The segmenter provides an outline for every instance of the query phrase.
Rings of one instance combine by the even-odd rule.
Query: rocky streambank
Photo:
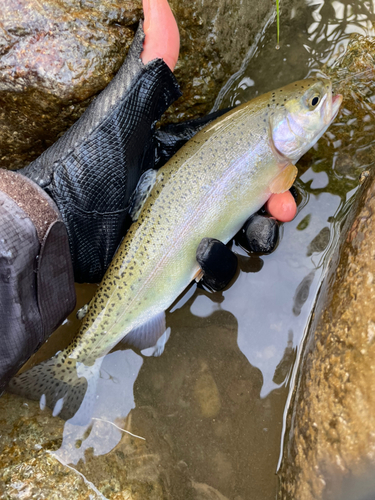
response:
[[[321,287],[300,357],[292,403],[289,409],[283,461],[279,474],[280,481],[279,500],[348,500],[373,498],[375,487],[373,476],[375,440],[375,308],[375,173],[373,167],[375,149],[373,145],[374,131],[371,121],[375,111],[372,101],[375,45],[371,39],[354,36],[344,56],[329,73],[335,82],[336,90],[344,93],[344,103],[339,119],[342,125],[340,133],[331,138],[340,141],[340,150],[337,154],[336,171],[332,171],[331,183],[341,175],[351,177],[357,182],[358,176],[362,185],[348,206],[347,215],[336,227],[341,233],[339,242],[334,251]],[[362,170],[365,165],[369,166],[369,170]],[[310,158],[316,155],[315,151],[310,154]]]
[[[299,368],[298,382],[293,405],[289,417],[289,435],[285,450],[285,456],[280,474],[281,482],[280,499],[327,500],[360,498],[361,492],[366,492],[368,486],[363,484],[366,477],[374,465],[375,436],[375,316],[374,312],[375,292],[375,188],[374,174],[366,180],[351,223],[343,234],[343,243],[338,262],[334,259],[320,293],[316,310],[303,351],[303,358]],[[350,497],[347,490],[351,483],[355,484]],[[371,479],[372,489],[375,484]]]

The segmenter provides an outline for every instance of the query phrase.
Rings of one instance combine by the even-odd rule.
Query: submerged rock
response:
[[[0,15],[0,151],[1,167],[15,169],[23,167],[38,156],[78,119],[96,94],[108,84],[124,60],[139,20],[142,16],[141,0],[91,0],[79,2],[72,0],[45,0],[41,3],[36,0],[3,0]],[[181,41],[180,57],[175,71],[184,95],[167,113],[166,121],[186,119],[207,113],[211,108],[219,90],[229,75],[238,70],[245,55],[264,21],[275,10],[271,0],[265,2],[236,0],[229,5],[225,0],[192,1],[170,0],[180,29]]]
[[[72,500],[102,500],[106,498],[113,500],[157,500],[170,498],[162,471],[161,462],[162,444],[158,443],[158,452],[150,448],[152,444],[124,432],[120,440],[113,450],[103,456],[95,456],[89,448],[85,454],[85,460],[79,460],[77,464],[66,464],[64,458],[64,448],[60,449],[63,439],[64,421],[57,417],[53,417],[49,410],[41,411],[39,403],[32,401],[25,403],[20,397],[10,394],[4,394],[0,400],[1,429],[0,444],[0,495],[2,499],[13,500],[19,499],[58,500],[62,498]],[[88,431],[87,435],[108,433],[111,429],[110,423],[105,421]],[[75,447],[79,447],[82,443],[75,441]]]
[[[34,402],[24,403],[21,398],[13,395],[4,394],[0,400],[1,426],[0,449],[0,495],[2,499],[13,500],[21,498],[28,499],[32,498],[47,499],[68,498],[74,500],[89,498],[90,490],[78,474],[64,467],[50,454],[61,446],[61,437],[64,422],[58,418],[51,419],[48,414],[40,412],[39,405]],[[93,499],[100,498],[94,494]]]
[[[217,386],[213,377],[205,363],[202,363],[201,369],[198,373],[194,388],[194,393],[201,416],[205,418],[215,418],[221,409],[220,395]]]

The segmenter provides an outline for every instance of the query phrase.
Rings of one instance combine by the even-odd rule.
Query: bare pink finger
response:
[[[271,215],[281,222],[288,222],[294,219],[297,212],[297,208],[296,203],[292,195],[289,190],[285,192],[280,194],[275,194],[270,197],[266,205],[266,209],[269,213]]]
[[[173,71],[177,61],[179,53],[180,42],[178,26],[169,5],[167,0],[143,0],[144,20],[144,30],[146,37],[144,43],[144,48],[141,54],[141,59],[144,64],[156,58],[162,58],[172,71]]]

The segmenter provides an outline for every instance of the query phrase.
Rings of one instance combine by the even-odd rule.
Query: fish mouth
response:
[[[340,107],[343,100],[343,95],[339,94],[336,95],[332,97],[332,113],[331,122],[334,120],[338,112]]]

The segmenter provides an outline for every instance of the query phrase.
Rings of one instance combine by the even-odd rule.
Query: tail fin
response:
[[[88,383],[86,378],[78,375],[76,361],[69,359],[67,361],[61,352],[59,355],[47,360],[25,372],[13,378],[10,382],[7,389],[8,391],[32,400],[39,400],[42,408],[46,405],[53,410],[53,416],[58,415],[65,420],[72,418],[79,409],[87,391]]]

